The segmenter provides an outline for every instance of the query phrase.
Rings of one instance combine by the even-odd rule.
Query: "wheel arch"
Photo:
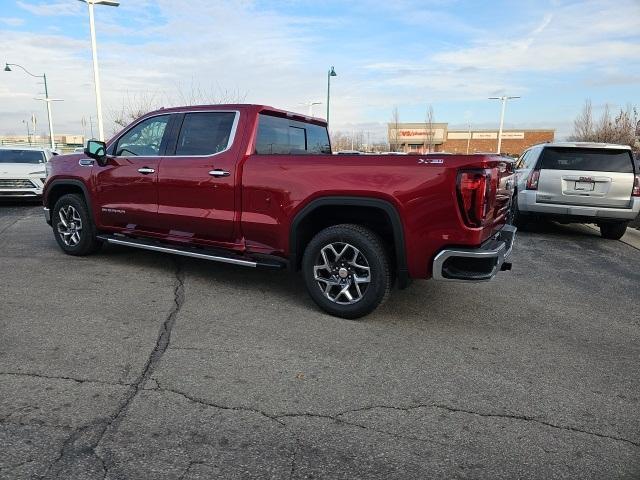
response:
[[[392,242],[392,251],[394,264],[400,289],[406,287],[409,282],[403,226],[399,212],[391,202],[382,199],[366,197],[333,196],[314,199],[302,208],[295,216],[290,226],[289,249],[289,264],[291,269],[299,271],[304,249],[315,233],[332,224],[343,223],[357,223],[371,228],[370,224],[357,217],[353,214],[365,212],[382,212],[390,230],[387,240]],[[313,224],[313,220],[318,218],[319,214],[329,214],[338,212],[346,206],[352,214],[344,218],[338,217],[338,222]],[[372,228],[376,233],[380,233],[376,228]]]
[[[73,193],[82,195],[87,205],[89,215],[93,218],[93,207],[87,186],[82,181],[75,179],[58,179],[52,181],[47,187],[43,202],[43,203],[46,208],[53,209],[57,201],[64,195]]]

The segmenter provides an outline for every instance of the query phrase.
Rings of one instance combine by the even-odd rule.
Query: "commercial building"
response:
[[[410,153],[445,152],[450,153],[464,153],[497,152],[498,130],[492,129],[448,130],[448,123],[434,123],[430,124],[422,123],[389,123],[388,128],[388,140],[392,150]],[[510,155],[519,155],[527,148],[536,144],[553,141],[555,136],[555,129],[509,129],[502,132],[501,152]]]

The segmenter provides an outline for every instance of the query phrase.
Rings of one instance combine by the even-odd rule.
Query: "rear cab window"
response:
[[[329,138],[326,127],[261,113],[258,120],[258,131],[256,141],[255,153],[264,155],[283,154],[295,154],[299,155],[308,154],[331,154]]]
[[[630,150],[615,149],[609,148],[586,148],[564,147],[544,147],[540,161],[540,168],[551,170],[569,170],[592,171],[627,173],[634,173],[634,168],[633,161]]]

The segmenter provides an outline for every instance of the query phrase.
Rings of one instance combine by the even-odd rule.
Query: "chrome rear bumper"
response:
[[[442,250],[434,257],[432,274],[433,279],[441,281],[486,281],[492,279],[500,270],[507,270],[511,269],[511,264],[507,261],[511,254],[517,230],[513,225],[505,225],[500,231],[480,247],[475,249],[455,248]]]

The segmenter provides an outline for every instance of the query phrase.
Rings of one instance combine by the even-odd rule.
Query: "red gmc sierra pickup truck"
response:
[[[218,105],[161,109],[141,117],[106,143],[90,139],[84,153],[57,156],[47,165],[49,173],[43,192],[45,215],[63,252],[74,256],[95,252],[104,242],[251,267],[288,268],[301,271],[310,297],[325,311],[344,318],[358,318],[372,311],[387,298],[394,280],[401,289],[412,279],[475,281],[490,280],[499,270],[507,270],[516,229],[507,223],[514,183],[513,164],[502,157],[490,155],[332,155],[326,121],[261,105]]]

